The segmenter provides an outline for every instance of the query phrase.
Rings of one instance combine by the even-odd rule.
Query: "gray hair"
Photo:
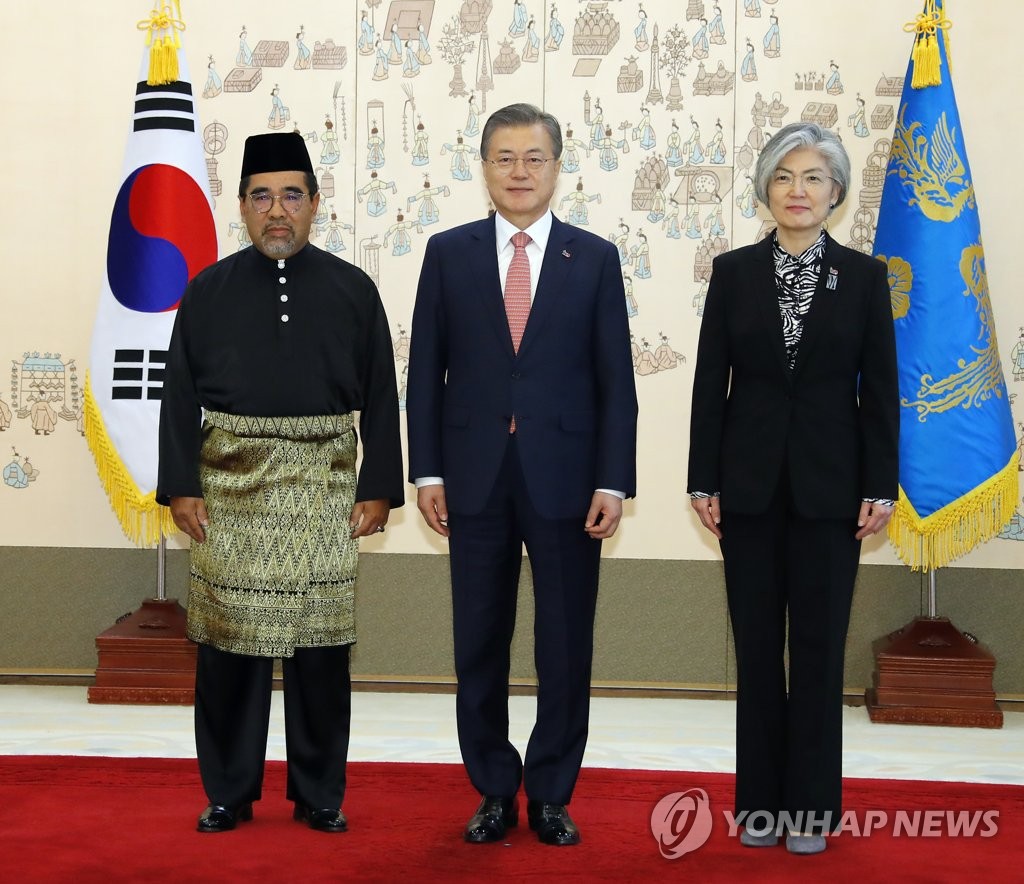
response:
[[[516,103],[504,107],[492,113],[486,122],[482,134],[480,152],[482,157],[486,159],[490,141],[495,129],[528,127],[540,124],[547,132],[550,137],[554,158],[559,159],[562,151],[562,137],[560,123],[554,116],[531,104],[525,103]]]
[[[831,131],[815,123],[797,122],[786,125],[768,140],[758,159],[754,176],[755,193],[762,203],[769,205],[768,188],[771,178],[786,155],[793,150],[808,147],[816,150],[824,157],[829,169],[829,174],[839,186],[840,192],[833,206],[841,205],[848,193],[851,175],[850,159],[838,136]]]

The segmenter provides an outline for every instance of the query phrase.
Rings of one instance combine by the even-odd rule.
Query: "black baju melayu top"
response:
[[[363,448],[355,500],[388,499],[393,508],[405,502],[396,381],[388,321],[375,285],[362,270],[309,244],[289,259],[268,258],[253,246],[223,259],[198,274],[188,286],[179,308],[171,338],[160,418],[158,502],[165,504],[174,496],[203,497],[198,474],[202,440],[200,408],[237,415],[265,417],[334,415],[357,411]]]

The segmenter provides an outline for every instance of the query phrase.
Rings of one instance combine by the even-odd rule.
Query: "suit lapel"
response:
[[[571,246],[575,236],[575,229],[553,217],[551,230],[545,250],[536,292],[519,351],[521,355],[539,334],[563,290],[569,270],[576,257]]]
[[[473,242],[465,257],[472,281],[467,287],[467,293],[474,299],[480,299],[490,322],[498,339],[509,356],[515,356],[505,308],[498,267],[495,224],[493,216],[479,222],[470,232]]]
[[[755,246],[755,273],[752,281],[754,296],[760,312],[762,322],[769,336],[771,349],[787,381],[790,377],[776,283],[772,246],[773,237],[770,233]]]
[[[803,328],[793,371],[794,376],[798,374],[805,364],[822,329],[828,325],[832,318],[838,299],[842,293],[842,254],[836,243],[826,233],[826,241],[822,259],[821,270],[809,310],[804,320]]]

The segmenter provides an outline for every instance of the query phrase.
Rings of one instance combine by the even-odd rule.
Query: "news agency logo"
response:
[[[667,859],[677,859],[702,847],[710,836],[714,824],[708,795],[703,789],[693,788],[683,792],[668,793],[656,804],[651,816],[651,831],[658,843],[660,854]]]
[[[990,838],[998,834],[1000,811],[993,809],[984,810],[942,809],[888,811],[879,809],[846,810],[835,827],[832,813],[784,812],[776,815],[763,811],[733,813],[728,810],[721,812],[729,838],[738,839],[741,829],[747,827],[756,832],[775,832],[784,835],[789,832],[830,831],[832,836],[871,837],[876,832],[896,838],[962,838],[967,837]],[[709,797],[703,789],[692,788],[685,791],[666,794],[657,803],[651,812],[650,825],[662,858],[676,860],[701,848],[710,838],[714,823]]]

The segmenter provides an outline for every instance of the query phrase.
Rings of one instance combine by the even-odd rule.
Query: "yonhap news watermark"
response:
[[[937,808],[911,810],[853,809],[843,812],[837,822],[831,812],[803,812],[774,814],[764,811],[734,813],[724,809],[719,814],[730,838],[737,838],[745,827],[756,833],[829,832],[834,836],[865,837],[882,834],[897,838],[989,838],[998,834],[1000,811],[993,809],[948,809]],[[667,794],[658,801],[651,813],[650,826],[661,855],[667,859],[678,859],[701,848],[709,839],[717,823],[707,793],[698,787]]]

